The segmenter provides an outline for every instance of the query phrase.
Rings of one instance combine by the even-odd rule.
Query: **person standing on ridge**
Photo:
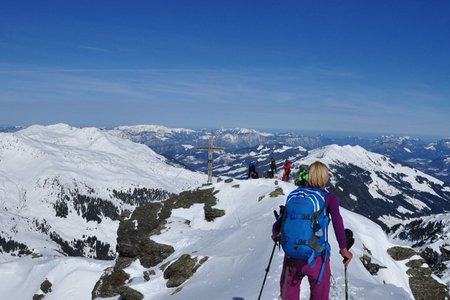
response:
[[[257,172],[256,168],[256,164],[253,160],[249,165],[248,170],[248,179],[252,178],[254,179],[259,178],[258,172]]]
[[[288,160],[286,160],[284,166],[284,173],[282,179],[284,181],[289,181],[289,177],[291,169],[291,162]]]
[[[268,177],[273,178],[274,178],[274,175],[276,171],[276,162],[273,157],[271,157],[270,170],[270,176]]]
[[[309,178],[308,169],[305,167],[301,165],[300,165],[299,169],[298,178],[295,183],[297,186],[306,187],[307,187],[307,183]]]
[[[347,243],[343,220],[339,208],[339,199],[334,195],[324,190],[329,180],[329,171],[326,165],[317,161],[309,166],[309,178],[308,183],[310,188],[298,188],[289,194],[287,198],[285,208],[272,226],[272,238],[275,242],[279,242],[283,248],[285,254],[280,281],[280,300],[299,300],[300,294],[300,284],[303,278],[307,275],[310,286],[310,300],[328,300],[329,298],[331,272],[330,267],[330,246],[328,242],[328,225],[331,219],[342,257],[343,257],[346,269],[352,259],[353,255],[347,249]]]

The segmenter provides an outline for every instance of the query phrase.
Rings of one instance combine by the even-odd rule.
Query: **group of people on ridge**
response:
[[[308,182],[308,168],[300,164],[298,175],[296,180],[294,181],[295,185],[299,186],[306,187]],[[259,178],[259,174],[257,170],[257,162],[251,161],[248,167],[248,173],[247,178],[250,179],[250,178],[254,179]],[[290,181],[290,176],[292,165],[289,160],[285,160],[283,167],[284,171],[282,178],[283,181]],[[272,157],[269,165],[269,169],[265,176],[268,178],[275,178],[275,174],[277,170],[277,168],[275,159]]]

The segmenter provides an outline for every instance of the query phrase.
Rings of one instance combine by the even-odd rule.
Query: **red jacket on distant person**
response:
[[[288,161],[287,160],[284,166],[285,173],[288,174],[290,173],[291,165],[292,164]]]

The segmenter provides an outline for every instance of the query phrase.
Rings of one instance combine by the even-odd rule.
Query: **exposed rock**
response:
[[[219,217],[221,217],[225,215],[225,211],[221,209],[214,208],[208,205],[205,205],[204,208],[205,219],[209,222]]]
[[[162,203],[152,203],[136,208],[129,219],[121,221],[118,229],[117,246],[117,250],[119,257],[116,263],[116,268],[120,269],[127,265],[131,261],[124,258],[129,258],[134,259],[139,258],[141,263],[144,267],[151,267],[156,265],[172,254],[174,250],[172,246],[159,244],[149,239],[153,232],[158,231],[165,224],[165,220],[158,219],[158,214],[162,207]]]
[[[265,195],[261,195],[260,197],[259,195],[258,202],[262,201],[265,197]]]
[[[450,259],[450,251],[448,248],[447,250],[448,246],[448,245],[441,247],[440,250],[442,254],[442,260],[445,261],[449,261]]]
[[[382,268],[386,268],[387,267],[374,263],[372,263],[372,258],[369,256],[364,254],[364,255],[360,257],[360,259],[364,266],[371,275],[377,275],[378,271]]]
[[[32,300],[40,300],[44,299],[45,295],[41,294],[37,294],[33,295],[33,296]]]
[[[141,300],[144,298],[143,294],[127,286],[123,286],[119,288],[120,299],[123,300]]]
[[[270,195],[270,197],[276,197],[280,196],[285,195],[282,188],[280,187],[278,187],[268,195]]]
[[[160,214],[159,213],[160,218],[166,219],[170,216],[172,209],[181,208],[188,208],[195,204],[204,204],[205,219],[208,221],[211,221],[218,217],[225,215],[225,211],[216,208],[212,208],[217,204],[217,199],[213,193],[213,189],[198,189],[200,190],[182,192],[178,195],[172,197],[165,202]]]
[[[387,251],[388,254],[395,260],[399,261],[407,259],[412,257],[412,256],[417,254],[413,249],[409,248],[394,246],[396,247],[389,248]]]
[[[231,187],[235,188],[240,188],[240,184],[236,184]]]
[[[154,270],[148,270],[144,272],[143,275],[143,276],[146,281],[149,281],[152,275],[153,277],[156,274]]]
[[[445,256],[443,254],[439,254],[432,249],[427,247],[420,254],[420,255],[429,266],[432,272],[436,275],[440,277],[442,277],[442,271],[446,270],[448,268],[447,267],[444,262],[443,256]],[[442,250],[444,248],[441,248],[441,252]]]
[[[155,242],[151,240],[146,240],[148,241],[143,241],[143,249],[145,254],[140,257],[140,262],[143,267],[149,268],[155,266],[171,255],[174,251],[173,247],[169,245],[160,244]]]
[[[137,258],[125,257],[118,257],[115,264],[115,269],[124,269],[130,266],[136,259]]]
[[[427,268],[419,267],[416,267],[408,269],[407,273],[410,277],[409,280],[409,284],[415,299],[418,300],[441,299],[450,299],[449,292],[447,286],[439,283],[431,277],[431,270]]]
[[[233,182],[233,179],[232,178],[228,178],[224,180],[225,183],[229,183]]]
[[[45,281],[41,283],[40,288],[44,294],[46,294],[52,292],[51,286],[52,288],[52,284],[47,278]]]
[[[423,259],[419,259],[415,260],[410,260],[410,261],[406,263],[406,266],[410,268],[419,268],[423,266],[425,262]]]
[[[112,297],[120,294],[123,299],[126,297],[137,297],[129,299],[142,299],[140,295],[124,286],[130,276],[122,270],[127,267],[138,258],[144,268],[150,268],[156,266],[162,262],[174,252],[174,248],[169,245],[160,244],[152,240],[150,236],[160,234],[167,224],[167,220],[171,215],[173,209],[182,208],[188,208],[197,203],[204,205],[204,212],[206,221],[212,221],[216,218],[224,215],[225,211],[212,207],[216,205],[217,201],[213,193],[215,189],[197,189],[199,190],[183,192],[178,195],[173,196],[162,203],[154,202],[136,208],[132,214],[122,214],[120,218],[120,222],[117,234],[117,245],[116,250],[119,255],[116,261],[114,269],[106,272],[96,284],[92,293],[93,297]],[[188,266],[182,267],[183,271],[176,271],[181,274],[175,275],[169,271],[170,276],[169,285],[180,284],[190,277],[204,260],[197,264],[197,259],[193,259],[193,266]],[[150,280],[151,273],[144,273],[144,280]],[[178,264],[188,264],[182,260],[171,269],[175,269]]]
[[[122,270],[113,270],[112,268],[108,268],[96,284],[92,292],[92,300],[98,297],[105,298],[112,297],[118,295],[120,287],[122,287],[129,278],[129,274]]]
[[[199,263],[197,258],[192,258],[189,254],[184,254],[175,262],[168,266],[164,273],[164,278],[168,280],[166,284],[167,288],[177,287],[179,286],[193,275],[200,266],[200,265],[204,263],[207,259],[203,258]]]

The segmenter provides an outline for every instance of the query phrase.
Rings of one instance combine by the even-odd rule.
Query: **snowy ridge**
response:
[[[106,187],[125,188],[135,185],[160,188],[173,192],[179,192],[202,181],[203,175],[197,174],[181,169],[168,166],[166,158],[157,154],[146,146],[141,144],[137,144],[125,139],[118,138],[96,128],[76,128],[61,124],[49,126],[33,126],[13,134],[0,134],[0,140],[1,174],[14,175],[21,178],[21,183],[34,184],[43,173],[49,177],[57,176],[72,178],[82,178],[85,183]],[[78,177],[74,169],[80,172]],[[176,183],[172,180],[176,178]]]
[[[157,154],[146,146],[117,137],[96,128],[74,128],[62,123],[50,126],[32,126],[16,133],[0,133],[0,200],[1,210],[0,235],[6,240],[10,239],[28,246],[34,253],[44,253],[58,251],[67,243],[75,247],[71,241],[76,240],[86,244],[83,248],[79,248],[77,254],[90,257],[100,257],[99,250],[104,258],[113,256],[116,243],[117,219],[122,210],[133,210],[136,205],[115,192],[131,192],[135,189],[144,189],[143,192],[162,199],[171,193],[178,193],[207,181],[205,175],[168,165],[165,158]],[[95,247],[98,253],[91,253]]]
[[[369,217],[373,220],[390,227],[403,219],[434,213],[450,212],[450,193],[448,193],[448,185],[432,176],[394,161],[386,156],[369,151],[359,146],[345,146],[331,145],[309,151],[308,155],[295,163],[308,165],[318,160],[327,164],[331,170],[331,189],[341,197],[344,207]]]
[[[443,185],[444,182],[420,171],[415,170],[395,162],[383,155],[368,151],[360,146],[345,146],[331,145],[311,151],[305,161],[313,163],[312,159],[322,159],[326,163],[331,165],[340,164],[352,164],[369,171],[373,174],[380,172],[391,174],[396,174],[401,173],[406,175],[407,181],[413,184],[415,189],[433,194],[436,193],[426,184],[417,182],[415,179],[416,176],[421,176],[438,185]],[[372,178],[376,180],[377,175],[372,175]],[[380,181],[375,184],[382,184]]]
[[[167,288],[159,265],[152,269],[157,273],[148,281],[143,280],[143,272],[147,270],[136,261],[125,270],[133,280],[127,285],[142,293],[147,300],[169,299],[228,300],[234,297],[241,297],[245,299],[257,299],[273,244],[270,238],[272,224],[274,220],[272,211],[284,203],[286,196],[270,197],[269,195],[276,187],[273,180],[260,179],[248,181],[235,181],[231,183],[218,183],[213,186],[217,193],[218,203],[217,207],[226,211],[225,216],[216,219],[212,222],[207,222],[202,218],[203,210],[202,205],[195,205],[187,209],[177,209],[173,211],[166,228],[160,235],[153,235],[150,239],[172,245],[176,251],[162,263],[172,262],[185,253],[201,258],[207,255],[208,259],[197,271],[192,278],[185,282],[179,292],[174,293],[175,288]],[[405,267],[403,262],[396,262],[385,252],[392,244],[378,225],[359,215],[342,209],[345,225],[354,230],[356,242],[352,249],[355,258],[348,269],[350,299],[376,300],[381,299],[412,299]],[[8,295],[12,299],[28,299],[39,290],[40,283],[46,278],[55,281],[54,292],[47,294],[46,299],[89,299],[95,275],[99,276],[108,265],[87,259],[81,259],[76,263],[73,258],[53,258],[45,257],[33,259],[25,257],[1,264],[0,269],[13,271],[21,274],[28,272],[29,281],[26,290],[21,291],[4,286],[0,289],[0,293]],[[331,286],[330,299],[344,299],[344,281],[343,266],[334,234],[330,226],[330,239],[332,250],[331,264],[333,277],[335,281]],[[274,257],[263,294],[263,299],[277,299],[279,290],[279,279],[283,253],[277,250]],[[365,251],[370,248],[373,258],[387,267],[380,270],[377,276],[371,276],[358,259]],[[86,289],[74,289],[69,282],[84,277]],[[16,287],[20,286],[19,282],[8,279],[8,272],[0,272],[0,280],[9,282]],[[279,185],[286,195],[296,187],[282,181]],[[301,297],[307,299],[309,295],[308,283],[306,279],[302,285]],[[54,266],[61,263],[65,266],[57,269]],[[38,268],[31,268],[30,265],[42,265]],[[118,295],[109,299],[119,299]],[[91,275],[85,277],[87,270]],[[74,286],[79,288],[78,281]]]

